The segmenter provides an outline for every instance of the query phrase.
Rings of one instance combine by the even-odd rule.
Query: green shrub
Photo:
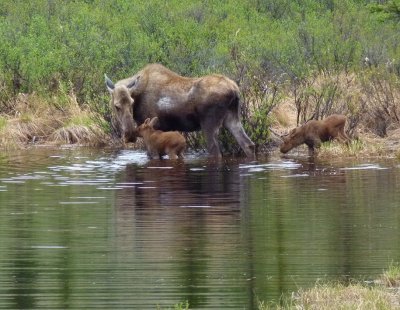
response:
[[[290,83],[292,87],[300,85],[303,89],[301,93],[304,112],[307,117],[315,112],[323,115],[336,109],[333,105],[338,104],[344,109],[342,102],[336,101],[342,96],[333,79],[317,90],[311,82],[315,76],[336,77],[342,73],[361,72],[369,68],[380,68],[400,76],[400,36],[397,19],[397,1],[389,1],[381,5],[372,6],[358,0],[308,0],[299,2],[286,0],[214,1],[201,2],[193,0],[185,1],[171,0],[136,1],[124,0],[115,1],[93,0],[89,1],[5,0],[0,6],[0,112],[9,112],[9,101],[19,93],[39,93],[43,96],[51,97],[59,92],[75,94],[79,104],[88,104],[109,122],[111,118],[108,104],[108,95],[104,86],[104,72],[115,80],[129,77],[149,62],[159,62],[183,75],[198,76],[210,73],[222,73],[236,80],[240,85],[244,100],[243,122],[249,135],[259,144],[268,138],[270,98],[264,98],[256,110],[249,111],[250,101],[257,101],[254,90],[268,84],[270,88],[277,87],[280,95]],[[279,95],[273,103],[279,102]],[[223,144],[229,144],[227,139]]]

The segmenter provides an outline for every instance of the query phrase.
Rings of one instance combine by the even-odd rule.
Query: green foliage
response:
[[[395,0],[371,6],[360,0],[288,1],[270,0],[194,1],[161,0],[141,1],[119,0],[115,1],[93,0],[58,1],[54,0],[3,0],[0,7],[0,112],[6,112],[10,98],[21,92],[28,93],[37,92],[50,97],[57,92],[76,94],[79,104],[89,104],[109,122],[111,118],[103,77],[106,72],[114,81],[130,76],[146,64],[152,62],[159,62],[183,75],[198,76],[213,72],[225,74],[239,82],[245,99],[253,96],[254,76],[272,85],[283,85],[284,81],[295,85],[311,79],[318,74],[333,76],[340,73],[364,70],[364,58],[368,57],[368,65],[386,68],[390,62],[390,69],[400,76],[400,32],[398,28],[399,1]],[[247,114],[243,115],[245,126],[252,138],[260,142],[268,137],[268,115],[270,108],[269,100],[264,100],[265,106],[258,107],[253,115]],[[323,95],[325,102],[333,94],[332,90],[327,89]],[[248,109],[251,101],[246,101],[244,109]],[[382,13],[386,17],[382,23]]]
[[[386,57],[398,56],[399,31],[389,25],[385,26],[384,38],[377,34],[374,14],[361,1],[305,1],[301,4],[292,1],[254,0],[246,2],[237,0],[228,2],[168,1],[132,2],[127,0],[111,1],[98,0],[88,1],[46,1],[42,0],[26,1],[19,0],[13,1],[5,0],[0,7],[0,36],[2,40],[0,47],[0,81],[14,92],[51,91],[55,83],[62,82],[71,86],[81,102],[104,92],[103,75],[106,71],[113,79],[123,78],[133,73],[145,64],[151,62],[160,62],[184,75],[198,75],[210,72],[221,72],[236,77],[239,73],[233,62],[239,59],[241,68],[249,72],[259,67],[270,72],[284,74],[292,78],[303,78],[315,71],[347,70],[359,65],[364,54],[385,46]],[[397,5],[397,1],[391,1],[384,7],[389,11]],[[387,37],[392,37],[387,44]]]
[[[400,1],[398,0],[389,0],[391,1],[386,1],[382,3],[374,3],[370,5],[371,12],[377,13],[379,19],[383,21],[388,20],[394,20],[398,22],[400,22]]]

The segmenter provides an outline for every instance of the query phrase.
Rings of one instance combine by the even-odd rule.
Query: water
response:
[[[228,158],[220,162],[209,161],[204,155],[188,155],[184,162],[148,160],[143,152],[40,148],[0,155],[0,309],[171,309],[174,304],[188,300],[192,309],[256,309],[257,300],[278,300],[281,294],[312,286],[320,279],[374,279],[391,261],[400,261],[399,207],[400,163],[394,160],[321,161],[300,157],[266,157],[257,162]]]

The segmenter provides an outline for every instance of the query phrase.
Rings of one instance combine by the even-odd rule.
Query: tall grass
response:
[[[0,145],[4,148],[17,148],[29,144],[66,144],[93,145],[97,146],[107,144],[108,134],[107,126],[104,121],[99,121],[100,117],[96,113],[78,105],[76,98],[72,95],[57,97],[53,97],[51,103],[48,102],[49,98],[44,98],[35,94],[29,95],[21,94],[9,105],[13,107],[8,115],[0,116]]]

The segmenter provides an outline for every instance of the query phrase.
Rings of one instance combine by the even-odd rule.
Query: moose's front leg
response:
[[[314,156],[315,154],[315,148],[319,148],[320,147],[322,142],[321,141],[320,139],[315,139],[317,138],[310,140],[305,142],[305,143],[308,147],[308,150],[309,156]]]
[[[207,122],[203,122],[202,127],[203,134],[205,135],[207,146],[208,151],[210,155],[218,158],[222,157],[222,155],[219,147],[217,137],[218,139],[219,128],[213,124],[211,124]]]
[[[315,151],[314,147],[309,145],[308,148],[308,155],[310,156],[314,156],[315,152]]]

